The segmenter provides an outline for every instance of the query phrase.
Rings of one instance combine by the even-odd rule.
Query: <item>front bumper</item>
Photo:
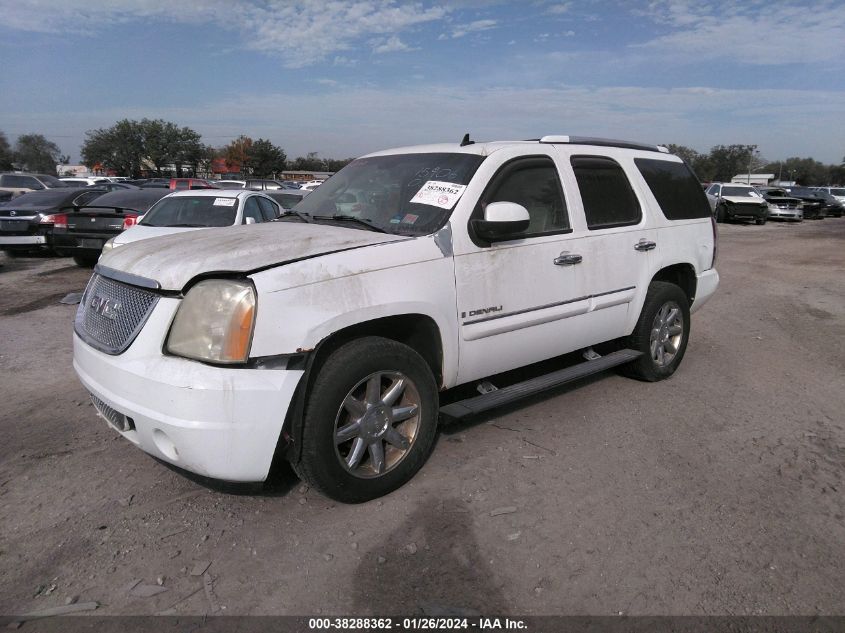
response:
[[[768,214],[770,219],[780,219],[803,220],[803,211],[792,209],[775,209],[769,208]]]
[[[84,387],[94,396],[117,412],[131,419],[133,428],[123,431],[111,424],[114,429],[145,452],[185,470],[216,479],[243,482],[263,481],[267,477],[288,408],[303,371],[222,368],[162,354],[162,345],[179,301],[171,298],[162,298],[132,345],[122,354],[113,356],[95,350],[74,333],[74,367]]]
[[[767,207],[752,205],[734,204],[736,205],[726,205],[726,214],[733,219],[754,219],[767,218],[769,211]]]

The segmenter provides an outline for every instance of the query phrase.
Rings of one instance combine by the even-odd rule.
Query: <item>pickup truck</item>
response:
[[[74,368],[102,417],[130,442],[159,459],[206,477],[243,482],[265,481],[274,457],[287,458],[304,482],[342,502],[361,502],[386,494],[407,482],[423,465],[432,448],[439,421],[470,416],[614,366],[633,378],[653,382],[671,377],[683,359],[690,333],[690,318],[716,291],[716,226],[702,187],[684,162],[660,146],[581,137],[548,136],[533,141],[473,143],[467,135],[462,142],[395,149],[371,154],[351,162],[277,222],[209,230],[144,240],[103,254],[85,291],[74,324]],[[584,361],[497,390],[487,379],[497,374],[571,353],[583,354]],[[483,393],[441,405],[441,392],[475,383]],[[339,203],[355,191],[355,206]]]

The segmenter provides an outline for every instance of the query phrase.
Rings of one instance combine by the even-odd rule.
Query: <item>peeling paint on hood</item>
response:
[[[190,280],[199,275],[217,272],[246,272],[342,250],[403,240],[409,237],[319,224],[301,224],[290,221],[207,229],[141,240],[113,249],[100,258],[99,265],[157,281],[163,290],[181,290]]]

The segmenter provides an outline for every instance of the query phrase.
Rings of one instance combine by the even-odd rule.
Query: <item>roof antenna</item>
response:
[[[470,140],[470,134],[466,133],[463,138],[460,144],[461,147],[468,146],[466,145],[474,144],[474,141]]]

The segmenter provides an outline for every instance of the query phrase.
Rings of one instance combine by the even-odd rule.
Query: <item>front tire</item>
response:
[[[98,255],[74,255],[73,258],[74,261],[78,266],[86,268],[93,268],[96,264],[98,260]]]
[[[312,388],[306,396],[301,459],[293,468],[304,481],[330,498],[347,503],[359,503],[382,496],[400,487],[413,477],[422,466],[430,453],[436,433],[438,413],[438,392],[432,372],[424,359],[413,349],[395,341],[378,337],[366,337],[345,344],[332,352],[319,369]]]
[[[672,375],[680,364],[685,353],[690,333],[690,320],[689,303],[685,293],[677,285],[666,282],[654,281],[649,286],[639,320],[628,341],[628,347],[639,351],[643,354],[635,361],[623,367],[621,371],[624,375],[640,380],[652,382],[662,380]]]
[[[721,204],[717,206],[715,214],[716,216],[716,221],[719,223],[723,223],[727,221],[727,216],[725,206]]]

